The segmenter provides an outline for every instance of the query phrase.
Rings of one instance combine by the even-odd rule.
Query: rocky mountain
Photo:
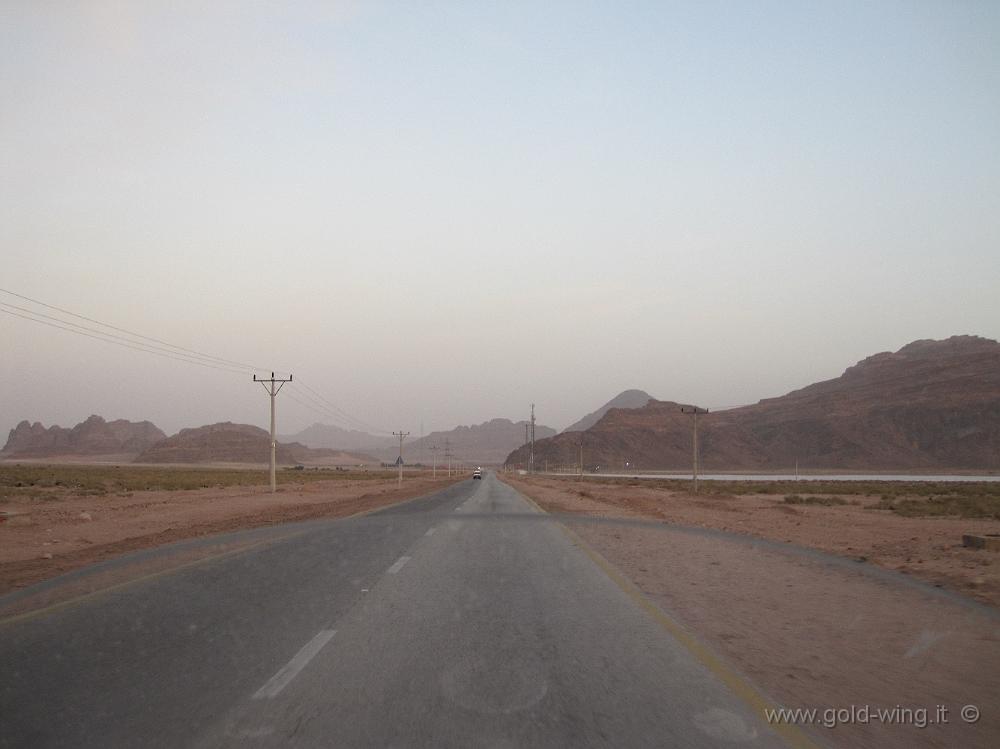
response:
[[[107,422],[101,416],[93,415],[70,429],[57,426],[47,428],[38,422],[21,421],[11,432],[1,454],[6,458],[27,458],[138,454],[167,436],[150,421],[132,422],[123,419]]]
[[[847,369],[842,376],[751,405],[699,416],[700,463],[707,470],[786,470],[796,465],[809,469],[893,470],[1000,469],[1000,343],[976,336],[958,336],[943,340],[918,340],[896,351],[876,354]],[[582,441],[585,467],[618,470],[627,462],[641,469],[689,469],[691,464],[692,416],[681,413],[679,403],[655,400],[638,409],[611,409],[587,431],[562,434],[535,444],[536,466],[577,465]],[[508,464],[524,465],[528,451],[519,449],[508,455]]]
[[[495,465],[502,463],[511,450],[525,442],[525,421],[514,422],[507,419],[497,418],[477,425],[459,426],[451,430],[433,432],[422,438],[404,443],[403,458],[408,463],[420,462],[431,465],[435,453],[430,449],[437,445],[437,461],[439,465],[446,464],[445,449],[447,441],[455,462]],[[555,429],[535,423],[536,440],[556,435]],[[395,461],[398,456],[398,440],[394,447],[375,453],[388,462]]]
[[[391,447],[395,440],[391,437],[376,436],[362,431],[345,429],[332,425],[315,423],[310,426],[292,435],[279,435],[278,439],[282,442],[298,442],[311,448],[326,448],[350,451],[367,451]]]
[[[588,429],[598,422],[610,409],[615,408],[633,409],[645,406],[653,397],[641,390],[631,389],[622,392],[595,411],[588,414],[573,424],[565,428],[562,432],[576,432]]]
[[[270,434],[257,426],[224,422],[195,428],[183,429],[175,435],[160,441],[137,456],[134,462],[145,463],[240,463],[263,464],[270,461]],[[281,464],[309,463],[314,464],[355,464],[375,461],[365,456],[353,455],[328,449],[311,449],[299,443],[279,443],[276,449],[276,463]]]

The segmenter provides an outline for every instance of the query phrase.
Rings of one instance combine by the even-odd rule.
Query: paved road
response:
[[[489,474],[483,481],[465,481],[428,497],[358,519],[307,523],[296,536],[114,591],[28,620],[0,623],[0,746],[142,747],[403,746],[452,747],[515,747],[780,745],[777,737],[589,558],[557,524],[541,516],[515,491]]]

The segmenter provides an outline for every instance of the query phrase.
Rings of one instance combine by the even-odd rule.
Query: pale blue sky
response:
[[[862,357],[915,340],[964,333],[1000,336],[1000,3],[912,2],[471,3],[96,3],[0,2],[0,286],[189,348],[294,372],[350,413],[384,428],[437,429],[499,416],[521,419],[535,400],[541,422],[561,428],[628,386],[713,407],[750,402],[836,375]],[[71,424],[90,414],[152,420],[167,430],[224,419],[265,423],[267,399],[243,377],[157,359],[0,314],[0,376],[12,384],[0,398],[0,431],[22,418]],[[290,400],[279,410],[282,431],[327,419]]]

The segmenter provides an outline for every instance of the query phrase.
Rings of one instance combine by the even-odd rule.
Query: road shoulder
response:
[[[451,479],[414,478],[399,487],[394,480],[316,483],[271,494],[259,491],[219,489],[190,492],[137,492],[125,502],[109,503],[91,514],[91,521],[78,518],[80,505],[95,506],[94,499],[72,498],[33,514],[30,524],[10,524],[0,527],[5,543],[0,576],[0,617],[7,618],[43,609],[154,576],[235,553],[287,537],[286,525],[312,520],[358,517],[415,500],[459,482],[464,476]],[[86,543],[92,537],[103,542]]]
[[[606,522],[561,515],[560,520],[662,611],[786,707],[846,708],[852,705],[948,707],[954,716],[965,705],[994,706],[993,674],[1000,668],[1000,648],[995,637],[997,617],[985,615],[986,606],[964,606],[912,585],[899,585],[846,564],[829,565],[818,555],[793,555],[765,543],[757,544],[719,534],[685,532],[662,522]],[[1000,728],[999,715],[985,713],[975,726],[960,722],[923,728],[904,725],[838,725],[834,728],[812,727],[822,741],[838,746],[865,744],[895,747],[941,744],[988,747]],[[566,502],[551,502],[528,482],[512,481],[514,487],[538,501],[542,509],[566,510]]]

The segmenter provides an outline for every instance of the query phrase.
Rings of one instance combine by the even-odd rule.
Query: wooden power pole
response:
[[[699,452],[698,435],[698,418],[700,414],[707,414],[709,410],[695,406],[681,408],[682,413],[693,414],[694,418],[693,427],[693,489],[696,494],[698,491]]]

